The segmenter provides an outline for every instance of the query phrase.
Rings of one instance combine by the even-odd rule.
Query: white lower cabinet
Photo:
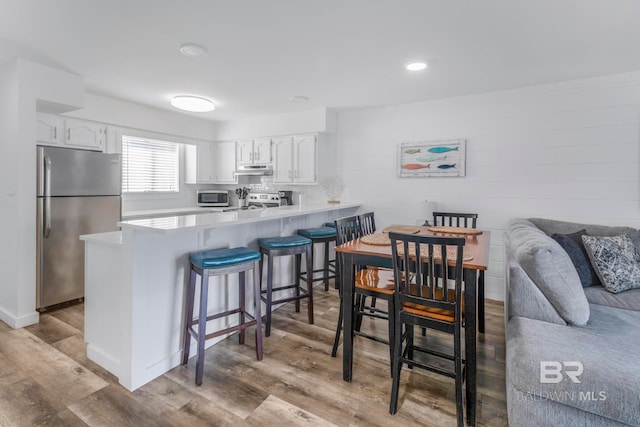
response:
[[[273,139],[274,161],[274,183],[301,184],[317,184],[317,135],[302,135],[298,136],[275,138]]]

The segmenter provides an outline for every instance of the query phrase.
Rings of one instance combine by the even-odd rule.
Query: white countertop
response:
[[[129,220],[119,222],[118,225],[123,228],[162,233],[215,228],[247,223],[253,223],[262,221],[330,211],[348,208],[360,207],[360,202],[344,202],[337,204],[329,204],[325,202],[309,202],[302,205],[285,206],[262,209],[250,209],[231,212],[214,212],[189,214]]]
[[[221,207],[202,207],[195,206],[191,207],[173,208],[165,209],[143,210],[122,212],[122,220],[129,220],[139,218],[159,217],[163,216],[180,215],[192,213],[201,213],[220,212],[225,209],[231,209],[234,207],[219,208]]]
[[[122,231],[112,231],[114,232],[94,233],[96,234],[81,235],[79,236],[80,240],[91,242],[95,242],[112,246],[122,246]]]

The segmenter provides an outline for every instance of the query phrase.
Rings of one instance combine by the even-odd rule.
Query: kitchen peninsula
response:
[[[225,212],[212,212],[121,221],[122,231],[81,236],[85,243],[85,336],[88,357],[118,377],[120,383],[131,392],[178,365],[182,354],[181,343],[185,285],[188,268],[188,253],[198,250],[242,246],[257,249],[257,238],[292,235],[300,228],[316,227],[341,217],[353,214],[359,207],[358,203],[329,204],[320,202],[299,205]],[[237,276],[210,278],[209,307],[213,312],[233,306],[237,300]],[[290,260],[278,260],[275,267],[276,275],[283,280],[292,280],[294,266]],[[220,337],[207,343],[211,345],[225,337]],[[247,300],[253,298],[249,286]]]

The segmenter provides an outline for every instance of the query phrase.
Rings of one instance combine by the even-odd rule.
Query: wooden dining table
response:
[[[478,230],[479,234],[453,234],[429,231],[429,226],[415,226],[418,235],[454,236],[459,237],[464,236],[466,241],[464,249],[465,257],[470,259],[463,261],[463,272],[465,307],[465,364],[466,400],[467,424],[472,426],[476,424],[477,390],[476,379],[477,371],[476,348],[477,304],[477,277],[478,271],[487,270],[488,266],[490,238],[490,231]],[[335,247],[337,254],[342,258],[341,281],[343,295],[342,302],[342,308],[344,328],[343,339],[343,379],[348,382],[352,381],[353,363],[353,340],[354,270],[355,266],[362,265],[384,267],[390,268],[392,258],[391,245],[382,243],[370,244],[363,242],[361,237]],[[365,241],[372,241],[365,236]],[[411,228],[406,225],[400,227]]]

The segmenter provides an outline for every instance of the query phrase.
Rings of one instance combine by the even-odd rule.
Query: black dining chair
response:
[[[478,213],[462,213],[440,212],[433,212],[433,226],[443,226],[469,228],[477,229],[477,223]],[[477,311],[478,321],[478,329],[480,333],[485,333],[485,310],[484,306],[485,292],[485,279],[484,270],[480,270],[478,277],[477,291],[478,307]]]
[[[390,360],[391,365],[393,355],[392,348],[394,328],[392,315],[393,311],[393,301],[394,287],[392,270],[373,267],[357,266],[355,273],[354,288],[355,302],[353,308],[354,327],[352,333],[379,342],[389,344]],[[358,216],[353,216],[339,219],[335,221],[337,240],[335,245],[340,245],[363,236]],[[388,324],[388,340],[369,334],[360,331],[361,320],[363,316],[386,320]],[[387,300],[388,312],[372,306],[367,307],[362,300],[368,296]],[[341,335],[343,331],[343,314],[341,308],[332,351],[332,357],[336,357]],[[342,256],[337,256],[337,275],[342,271]],[[342,307],[342,289],[339,289],[340,295],[340,307]]]
[[[462,345],[463,297],[462,286],[464,237],[423,236],[390,232],[389,236],[391,240],[392,255],[395,284],[395,341],[393,347],[394,355],[392,367],[392,387],[390,403],[390,411],[392,415],[397,413],[401,371],[404,364],[412,368],[417,367],[453,378],[455,382],[457,425],[462,427],[464,414],[463,405],[463,370]],[[414,339],[414,326],[441,331],[450,334],[453,338],[453,352],[431,348],[425,339],[418,345]],[[453,369],[448,369],[447,364],[437,363],[436,359],[445,359],[453,362]],[[441,287],[435,280],[438,275],[441,280]],[[428,354],[430,357],[418,357],[419,354]],[[453,289],[449,286],[452,280],[454,284]],[[411,280],[404,279],[412,276]]]

